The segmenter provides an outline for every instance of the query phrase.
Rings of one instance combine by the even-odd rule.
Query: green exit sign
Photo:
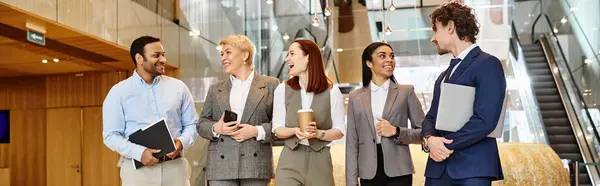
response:
[[[39,44],[40,45],[44,45],[45,47],[45,35],[41,33],[32,30],[28,30],[27,35],[27,40],[33,43]]]

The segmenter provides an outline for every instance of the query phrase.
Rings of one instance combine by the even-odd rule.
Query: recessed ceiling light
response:
[[[53,61],[55,62],[59,62],[60,60],[56,58],[54,58]]]
[[[48,63],[48,60],[44,59],[43,58],[42,63]]]

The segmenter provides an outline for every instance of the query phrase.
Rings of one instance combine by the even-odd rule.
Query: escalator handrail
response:
[[[593,152],[598,152],[598,150],[593,147],[593,143],[594,139],[597,141],[599,140],[597,133],[594,133],[595,138],[591,140],[591,141],[587,139],[587,135],[583,132],[584,128],[582,125],[584,122],[580,120],[576,111],[572,103],[571,98],[573,98],[572,94],[568,90],[567,86],[564,82],[562,73],[565,73],[559,70],[558,63],[555,59],[550,43],[546,35],[542,35],[540,39],[540,43],[544,49],[544,53],[548,61],[549,67],[551,71],[558,70],[551,73],[555,80],[556,85],[564,107],[565,111],[573,129],[573,133],[577,141],[581,151],[580,152],[583,158],[584,162],[588,163],[591,162],[597,162]],[[588,177],[589,175],[591,180],[599,180],[594,178],[599,178],[600,169],[596,166],[595,169],[589,168]],[[579,137],[579,133],[584,135],[581,137]],[[569,71],[570,76],[572,77],[572,73]],[[591,128],[595,131],[595,127]],[[594,125],[592,121],[591,125]],[[568,63],[566,66],[568,67]],[[585,109],[587,113],[587,109]]]
[[[600,140],[600,134],[599,134],[593,119],[592,119],[591,115],[587,109],[588,107],[582,95],[582,92],[579,87],[575,85],[574,88],[575,88],[578,100],[579,102],[580,100],[583,105],[584,109],[587,118],[591,123],[593,131],[594,135],[596,139]],[[571,79],[575,80],[575,78],[573,74],[563,49],[562,46],[558,40],[555,41],[555,42],[561,55],[561,57],[567,68],[568,72],[568,73]],[[546,19],[547,23],[550,28],[553,28],[553,26],[548,15],[544,13],[543,14],[544,18]],[[556,34],[552,31],[551,33],[553,37],[554,38],[558,38]]]

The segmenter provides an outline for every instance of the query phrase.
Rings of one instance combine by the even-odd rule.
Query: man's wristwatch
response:
[[[323,130],[321,130],[321,135],[319,136],[319,140],[324,140],[326,135],[325,131]]]
[[[422,149],[425,153],[429,153],[429,147],[428,149],[427,139],[432,136],[428,134],[429,135],[425,135],[422,139]]]

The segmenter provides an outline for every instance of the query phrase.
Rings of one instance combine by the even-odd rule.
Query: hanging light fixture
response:
[[[285,41],[289,40],[290,36],[286,33],[285,34],[283,37],[283,38]]]
[[[396,9],[396,8],[393,2],[392,2],[389,7],[388,9],[391,11],[395,11]]]
[[[331,8],[330,10],[329,6],[326,6],[325,10],[324,11],[324,15],[326,16],[330,16],[331,14]]]
[[[314,16],[312,20],[312,24],[314,27],[318,27],[319,25],[319,21],[320,23],[318,16],[317,18],[317,14],[316,11],[314,12]],[[316,9],[316,5],[315,5],[314,6],[313,9],[316,10]],[[316,3],[316,0],[314,2],[315,3],[313,4],[317,4]]]
[[[392,34],[392,30],[390,26],[388,25],[385,30],[385,34],[387,35],[391,35]]]
[[[314,27],[318,27],[319,25],[319,21],[320,23],[319,19],[316,14],[315,15],[312,20],[312,24]]]

